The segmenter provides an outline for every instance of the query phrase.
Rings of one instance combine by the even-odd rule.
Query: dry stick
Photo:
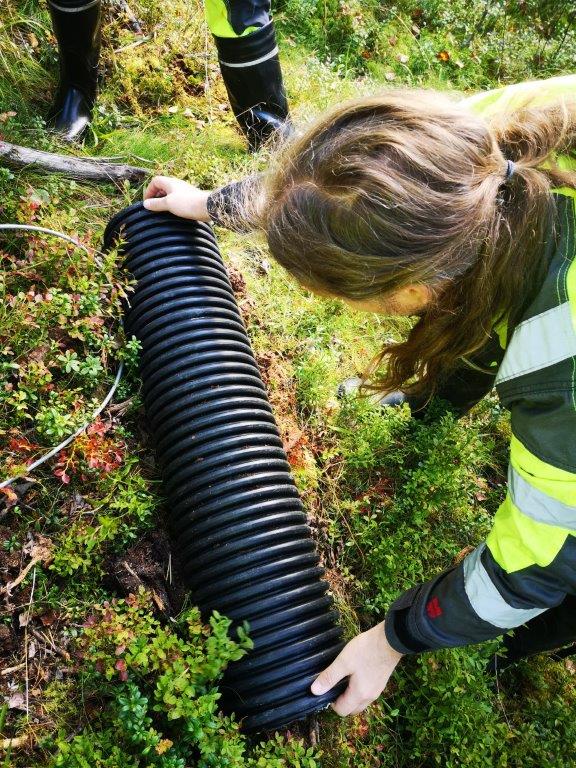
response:
[[[65,661],[69,662],[71,661],[71,657],[69,653],[63,649],[55,645],[55,643],[48,637],[34,628],[30,626],[30,632],[38,641],[51,648],[53,652],[62,657]]]
[[[114,55],[115,54],[136,48],[147,42],[151,39],[148,35],[136,41],[126,45],[120,47],[113,50]]]
[[[81,158],[36,150],[0,141],[0,165],[16,169],[26,169],[32,167],[36,170],[52,173],[59,173],[74,179],[102,182],[118,182],[126,180],[137,182],[142,182],[151,173],[146,169],[131,165],[102,162],[96,159]]]
[[[20,663],[20,664],[0,670],[0,675],[8,675],[14,672],[20,671],[20,670],[25,668],[26,666],[25,662]]]
[[[10,749],[12,749],[23,746],[28,743],[29,739],[28,736],[23,736],[19,737],[11,738],[0,740],[0,750],[7,751]]]
[[[17,586],[24,580],[31,569],[38,563],[42,561],[42,556],[35,556],[30,562],[21,572],[17,578],[13,581],[8,583],[4,586],[0,587],[0,593],[4,592],[8,598],[11,597],[12,590]]]
[[[30,598],[27,610],[24,636],[25,644],[24,642],[25,662],[25,694],[26,716],[26,721],[29,722],[29,682],[28,659],[28,626],[30,618],[30,611],[32,606],[34,595],[36,579],[36,568],[34,568]]]
[[[141,22],[134,13],[126,1],[127,0],[115,0],[115,3],[119,8],[127,17],[129,22],[130,29],[135,33],[141,35],[143,34],[142,24]]]

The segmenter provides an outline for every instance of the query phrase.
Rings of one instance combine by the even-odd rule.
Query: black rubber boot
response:
[[[233,38],[215,37],[220,66],[232,109],[243,132],[247,138],[251,150],[257,150],[272,134],[287,135],[291,133],[288,105],[283,83],[273,21],[248,36]]]
[[[399,407],[409,401],[405,393],[401,391],[397,390],[383,395],[377,392],[368,395],[369,399],[373,401],[376,405],[394,407]],[[355,395],[359,393],[362,382],[361,377],[351,377],[341,382],[337,388],[337,397],[341,399],[346,396]]]
[[[55,99],[48,116],[48,121],[51,128],[60,134],[65,141],[73,141],[80,138],[90,122],[97,92],[98,63],[100,48],[102,16],[102,0],[89,0],[79,7],[75,7],[69,1],[53,2],[49,0],[48,4],[59,49],[60,73],[60,82]]]

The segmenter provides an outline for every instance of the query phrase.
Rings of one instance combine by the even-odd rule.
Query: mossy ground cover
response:
[[[47,226],[77,237],[90,253],[45,235],[1,235],[0,374],[1,477],[12,476],[85,421],[109,389],[121,358],[127,369],[113,404],[75,444],[5,494],[0,513],[0,766],[299,766],[412,768],[416,766],[532,766],[556,768],[576,765],[573,666],[542,659],[521,666],[492,686],[483,669],[498,643],[405,659],[382,699],[361,716],[342,721],[329,712],[299,728],[255,742],[243,738],[235,722],[219,714],[217,681],[224,664],[250,650],[247,637],[228,639],[224,617],[202,626],[190,598],[182,591],[164,531],[157,475],[148,443],[135,370],[138,348],[121,336],[120,301],[131,289],[114,256],[99,253],[102,231],[111,214],[142,194],[137,187],[98,186],[0,168],[0,220]],[[264,245],[254,238],[218,231],[219,240],[348,636],[376,622],[399,592],[449,566],[485,537],[504,492],[508,423],[491,396],[460,422],[440,409],[427,420],[413,420],[406,409],[380,412],[361,400],[336,401],[336,383],[363,368],[385,338],[401,338],[408,322],[352,313],[337,301],[319,300],[297,287],[269,258]],[[569,71],[576,52],[572,4],[531,0],[469,3],[284,0],[277,7],[285,78],[296,122],[303,122],[330,103],[383,86],[402,84],[467,90]],[[266,153],[249,158],[231,114],[198,2],[135,0],[130,5],[142,21],[145,38],[137,37],[114,2],[107,7],[101,97],[83,153],[120,159],[212,187],[266,164]],[[0,22],[0,137],[40,149],[64,150],[41,122],[55,85],[56,53],[45,6],[35,0],[4,0]]]

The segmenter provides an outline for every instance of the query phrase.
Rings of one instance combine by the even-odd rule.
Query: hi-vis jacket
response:
[[[561,604],[568,594],[576,595],[576,191],[565,189],[554,192],[557,206],[557,235],[549,241],[544,257],[548,264],[547,276],[539,292],[515,329],[496,329],[487,345],[474,358],[481,368],[464,367],[440,388],[439,394],[465,412],[495,385],[503,405],[511,411],[512,435],[507,496],[496,515],[492,531],[486,540],[458,565],[402,594],[391,606],[386,616],[385,631],[390,644],[400,652],[407,653],[474,643],[498,636]],[[576,98],[576,74],[480,93],[465,102],[471,111],[484,114],[512,111],[528,104],[542,104],[564,96]],[[253,177],[221,188],[209,197],[208,208],[213,221],[247,231],[242,222],[230,222],[235,200],[242,194],[243,185],[254,183]],[[576,169],[576,158],[565,157],[558,161]],[[493,375],[480,372],[497,360]]]
[[[390,644],[400,652],[409,653],[473,643],[495,637],[562,603],[567,594],[576,595],[576,190],[566,189],[554,191],[557,208],[557,238],[550,238],[545,255],[549,270],[540,291],[514,329],[499,329],[477,359],[484,364],[497,359],[494,376],[461,373],[456,383],[447,383],[445,396],[468,389],[468,402],[459,403],[465,411],[495,384],[501,403],[510,410],[512,431],[507,496],[498,511],[486,542],[481,544],[457,566],[404,593],[392,605],[386,617],[385,630]],[[484,114],[513,110],[528,103],[542,104],[562,96],[576,97],[576,75],[532,83],[526,83],[474,96],[466,102],[471,110]],[[564,167],[576,167],[576,158],[561,158]]]

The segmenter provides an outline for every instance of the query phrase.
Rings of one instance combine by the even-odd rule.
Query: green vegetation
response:
[[[482,671],[498,643],[405,659],[384,696],[363,715],[342,721],[330,712],[319,717],[319,740],[301,728],[254,742],[240,734],[237,723],[219,713],[218,677],[228,662],[249,651],[249,636],[228,638],[228,620],[215,615],[207,627],[171,582],[157,478],[146,438],[135,366],[138,345],[121,337],[121,301],[131,288],[114,255],[99,253],[102,231],[111,214],[142,194],[138,187],[102,187],[0,168],[0,220],[43,225],[76,236],[90,253],[46,235],[0,234],[0,478],[14,475],[89,418],[110,387],[121,356],[128,367],[112,407],[76,442],[4,496],[0,512],[0,666],[17,669],[0,677],[0,741],[14,739],[12,747],[0,751],[0,765],[13,767],[110,768],[199,766],[441,768],[574,768],[574,666],[539,659],[503,677],[496,692]],[[335,400],[336,383],[364,368],[383,340],[406,332],[407,322],[351,313],[338,302],[320,300],[299,289],[269,257],[258,240],[219,231],[221,249],[230,269],[242,274],[238,297],[348,637],[378,621],[398,592],[441,571],[485,537],[504,491],[508,425],[494,398],[488,398],[460,422],[440,408],[426,420],[413,420],[407,409],[378,411],[362,400]],[[403,84],[470,90],[570,71],[576,56],[573,3],[546,0],[381,2],[373,0],[283,0],[276,6],[285,76],[295,119],[304,121],[330,103],[380,87]],[[212,46],[206,42],[201,5],[184,0],[133,0],[130,4],[144,24],[146,40],[138,40],[114,4],[108,6],[103,57],[103,88],[84,153],[115,158],[215,186],[266,164],[266,156],[248,157],[227,102]],[[0,138],[40,148],[64,151],[42,123],[56,80],[56,54],[45,5],[32,0],[4,0],[0,25]],[[32,561],[23,580],[6,590]]]

